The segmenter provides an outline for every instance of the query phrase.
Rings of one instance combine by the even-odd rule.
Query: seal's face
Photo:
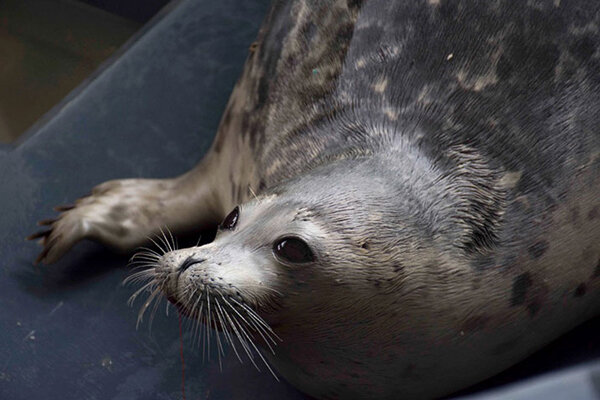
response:
[[[265,347],[273,345],[272,362],[289,381],[311,380],[310,376],[298,376],[297,371],[323,361],[323,380],[333,383],[347,379],[348,374],[367,374],[368,365],[360,366],[348,359],[390,357],[390,346],[395,346],[412,334],[411,319],[402,317],[419,309],[414,306],[423,287],[423,275],[408,280],[411,265],[428,262],[427,240],[417,249],[410,238],[417,235],[414,224],[398,204],[388,200],[395,192],[385,179],[374,180],[354,175],[352,165],[311,175],[235,208],[222,222],[215,240],[207,245],[168,252],[158,260],[155,272],[167,297],[187,315],[213,328],[224,330],[227,337],[237,336],[243,347],[252,347],[251,340]],[[390,305],[402,301],[406,304],[405,310]],[[364,354],[368,341],[370,354]],[[363,165],[357,172],[370,169]]]
[[[315,312],[323,313],[329,307],[322,302],[327,296],[315,296],[315,290],[330,292],[341,282],[341,277],[331,276],[331,280],[323,280],[323,273],[331,264],[331,255],[336,253],[338,244],[333,240],[322,214],[305,202],[289,198],[283,193],[262,196],[254,201],[237,207],[228,214],[220,225],[215,240],[207,245],[168,252],[159,260],[155,269],[156,276],[163,277],[162,288],[167,297],[186,315],[209,322],[207,313],[208,301],[212,302],[211,308],[216,312],[216,304],[220,305],[224,314],[241,308],[253,310],[274,329],[282,329],[289,325],[305,324],[315,318]],[[228,324],[228,315],[221,315],[222,321],[213,315],[210,324],[218,328]]]
[[[287,286],[294,277],[295,270],[308,268],[318,262],[318,255],[322,248],[323,234],[305,213],[299,211],[293,212],[295,205],[276,202],[276,196],[268,196],[234,209],[221,223],[215,241],[207,245],[168,252],[159,260],[155,269],[156,275],[164,278],[162,288],[167,297],[189,316],[200,318],[199,311],[203,304],[207,307],[209,298],[214,304],[244,306],[256,311],[272,325],[277,325],[279,318],[277,311],[281,308],[288,292]],[[227,314],[222,322],[227,325]]]

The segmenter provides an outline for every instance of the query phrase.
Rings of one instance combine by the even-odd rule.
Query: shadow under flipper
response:
[[[39,297],[44,297],[56,292],[62,292],[69,288],[84,287],[108,274],[116,269],[123,269],[128,276],[131,269],[129,260],[139,249],[131,251],[127,254],[119,254],[100,244],[89,240],[85,240],[75,246],[57,263],[53,265],[43,265],[31,266],[31,260],[20,260],[27,268],[15,268],[10,274],[18,283],[22,290]],[[178,248],[183,248],[210,243],[216,235],[216,228],[199,231],[185,233],[174,238]],[[150,240],[146,245],[142,246],[157,251],[159,254],[163,252]],[[164,247],[157,236],[154,240]],[[168,238],[168,233],[164,232]]]
[[[113,271],[127,266],[129,256],[115,253],[103,245],[89,241],[83,241],[77,245],[62,259],[54,265],[39,265],[31,266],[31,260],[21,260],[27,268],[16,268],[10,274],[18,283],[22,290],[40,298],[50,295],[56,292],[63,292],[70,288],[87,286]]]

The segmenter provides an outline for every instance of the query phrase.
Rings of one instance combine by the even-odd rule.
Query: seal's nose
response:
[[[191,256],[187,258],[186,258],[180,266],[179,269],[179,273],[183,273],[185,271],[193,265],[205,261],[205,259],[196,259]]]

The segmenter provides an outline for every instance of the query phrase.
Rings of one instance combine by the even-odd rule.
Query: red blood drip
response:
[[[180,312],[178,312],[179,327],[180,347],[180,352],[182,368],[182,399],[184,400],[186,399],[185,392],[185,367],[183,351],[183,345],[182,324],[182,316]]]

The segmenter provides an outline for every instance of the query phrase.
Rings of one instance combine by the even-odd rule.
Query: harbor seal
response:
[[[600,4],[593,0],[506,0],[312,1],[274,2],[226,108],[211,150],[193,171],[171,180],[123,180],[104,183],[52,221],[42,221],[50,229],[31,238],[42,238],[44,246],[39,261],[55,262],[77,241],[87,237],[127,251],[166,227],[176,233],[219,224],[216,240],[203,246],[141,254],[150,266],[133,277],[150,279],[144,287],[155,297],[164,294],[188,316],[219,330],[240,356],[264,362],[301,390],[317,398],[429,398],[447,394],[499,372],[600,311],[600,36]]]

